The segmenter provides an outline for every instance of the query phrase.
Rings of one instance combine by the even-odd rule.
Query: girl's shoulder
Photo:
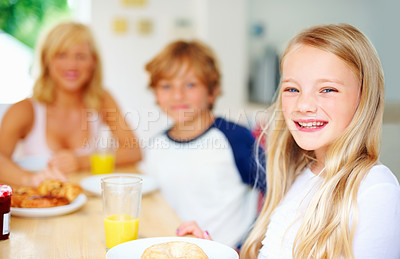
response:
[[[397,185],[395,186],[399,186],[398,180],[391,170],[383,164],[379,164],[372,167],[369,172],[366,176],[364,181],[371,184],[376,183],[391,183]]]
[[[363,194],[376,191],[387,190],[391,189],[392,190],[400,193],[400,188],[398,180],[390,169],[384,165],[379,164],[372,167],[365,177],[361,183],[360,188],[358,193],[361,198]]]

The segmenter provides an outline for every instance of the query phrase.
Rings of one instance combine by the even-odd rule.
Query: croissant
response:
[[[20,187],[14,188],[12,197],[11,198],[11,207],[32,208],[43,208],[60,206],[68,204],[75,200],[75,199],[82,191],[81,187],[75,184],[62,182],[55,180],[44,180],[38,188],[30,187]]]

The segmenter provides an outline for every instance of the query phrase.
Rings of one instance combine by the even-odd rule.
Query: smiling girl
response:
[[[384,83],[382,67],[376,52],[366,37],[354,27],[343,24],[337,25],[316,26],[303,31],[291,40],[282,58],[281,67],[282,76],[278,98],[272,109],[272,122],[266,130],[268,138],[267,195],[263,210],[241,252],[241,258],[363,258],[400,258],[400,188],[397,180],[390,170],[379,162],[379,158],[384,99]]]

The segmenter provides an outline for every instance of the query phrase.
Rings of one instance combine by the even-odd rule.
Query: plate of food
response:
[[[80,186],[87,192],[98,196],[101,196],[102,191],[101,188],[101,179],[105,177],[122,175],[123,176],[134,176],[139,177],[143,179],[142,194],[146,194],[151,192],[157,189],[159,187],[158,186],[155,180],[150,176],[141,174],[123,173],[114,173],[110,174],[105,174],[93,175],[85,178],[80,182]]]
[[[217,242],[204,239],[185,237],[157,237],[153,238],[145,238],[126,242],[118,245],[112,248],[107,252],[106,259],[123,259],[134,258],[138,259],[161,258],[186,258],[209,259],[238,259],[239,257],[237,252],[230,247]]]
[[[81,187],[72,183],[67,183],[55,180],[46,180],[38,187],[18,187],[13,189],[13,193],[11,199],[11,216],[30,217],[49,217],[67,214],[75,211],[82,207],[86,203],[87,199],[86,195],[82,193]]]

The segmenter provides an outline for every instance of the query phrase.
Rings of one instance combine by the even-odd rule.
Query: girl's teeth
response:
[[[321,122],[311,122],[305,123],[299,122],[299,125],[302,127],[312,128],[316,128],[323,125],[325,123]]]

